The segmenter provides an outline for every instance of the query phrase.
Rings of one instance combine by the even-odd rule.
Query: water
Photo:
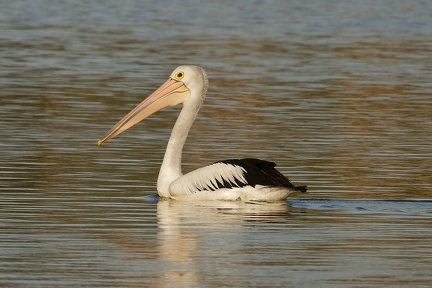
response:
[[[0,180],[0,284],[5,287],[75,287],[79,286],[210,287],[376,287],[391,286],[428,287],[431,280],[432,225],[431,216],[432,157],[431,62],[432,6],[426,1],[324,1],[320,2],[282,1],[205,3],[201,1],[164,2],[114,1],[22,1],[0,3],[0,124]],[[150,202],[147,196],[154,194],[157,175],[168,137],[179,108],[168,108],[98,149],[96,143],[114,123],[162,83],[176,66],[190,63],[205,67],[211,81],[208,96],[188,139],[183,159],[185,172],[222,159],[241,157],[257,157],[277,162],[279,169],[298,185],[308,184],[310,191],[305,195],[296,195],[285,203],[260,204],[240,203],[180,203],[172,201]]]

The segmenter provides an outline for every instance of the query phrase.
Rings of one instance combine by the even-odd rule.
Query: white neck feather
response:
[[[183,176],[181,168],[182,156],[183,148],[187,138],[189,131],[204,100],[207,88],[207,78],[205,72],[200,68],[202,72],[202,84],[191,87],[188,87],[191,93],[188,100],[183,105],[183,107],[173,128],[167,147],[161,168],[159,174],[157,184],[157,189],[159,196],[166,198],[170,198],[169,188],[170,184],[175,180]]]

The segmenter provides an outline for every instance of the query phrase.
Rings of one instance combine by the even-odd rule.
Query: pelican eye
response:
[[[184,77],[184,72],[178,72],[175,76],[176,80],[182,80]]]

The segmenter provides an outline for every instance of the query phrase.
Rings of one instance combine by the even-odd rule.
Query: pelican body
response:
[[[178,67],[173,71],[168,80],[125,116],[110,130],[104,138],[98,141],[98,147],[104,142],[118,135],[159,110],[165,107],[182,104],[183,106],[171,134],[160,170],[157,182],[158,195],[163,198],[192,201],[199,200],[266,201],[270,202],[284,200],[293,192],[306,192],[306,186],[294,186],[289,179],[275,169],[276,163],[251,158],[222,160],[183,175],[181,167],[182,152],[190,129],[205,98],[208,85],[207,75],[203,69],[197,66],[185,65]]]

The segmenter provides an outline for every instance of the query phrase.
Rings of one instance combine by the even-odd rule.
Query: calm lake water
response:
[[[432,6],[429,1],[202,1],[79,1],[17,0],[0,3],[0,243],[0,287],[404,287],[428,287],[432,281],[432,19]],[[98,149],[96,143],[121,117],[167,79],[172,70],[180,64],[198,64],[206,69],[210,82],[207,98],[190,134],[183,157],[184,170],[189,171],[218,160],[241,157],[256,157],[277,162],[280,170],[296,184],[310,186],[307,194],[295,195],[286,202],[261,204],[221,202],[184,203],[173,201],[155,201],[157,175],[171,129],[180,107],[165,109]]]

